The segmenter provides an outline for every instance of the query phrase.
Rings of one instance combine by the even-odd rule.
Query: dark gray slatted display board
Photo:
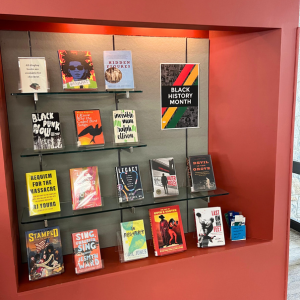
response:
[[[12,152],[22,256],[22,260],[26,262],[26,253],[24,231],[42,228],[44,223],[21,224],[21,215],[24,207],[28,206],[25,173],[39,171],[39,157],[20,158],[20,155],[25,148],[32,148],[33,143],[32,139],[31,114],[34,110],[33,96],[13,96],[9,94],[18,92],[19,73],[18,68],[18,56],[30,56],[30,49],[33,56],[46,57],[51,92],[63,91],[57,52],[58,49],[75,50],[87,50],[91,51],[99,91],[104,89],[103,50],[113,50],[113,39],[116,50],[132,50],[135,85],[136,90],[143,90],[142,94],[130,94],[130,99],[120,99],[119,109],[136,109],[139,139],[148,147],[135,149],[132,154],[121,150],[120,160],[122,165],[139,164],[143,187],[146,193],[151,193],[152,189],[149,167],[149,158],[174,157],[179,186],[186,186],[186,173],[185,160],[187,148],[189,155],[206,154],[208,141],[208,65],[209,43],[208,39],[165,38],[116,36],[104,35],[96,35],[30,32],[31,50],[27,32],[14,32],[0,31],[0,37]],[[186,138],[186,129],[160,131],[160,63],[183,63],[187,61],[193,63],[200,63],[200,129],[188,129],[188,138]],[[43,170],[57,170],[59,194],[61,202],[71,202],[71,195],[69,173],[69,168],[92,166],[98,166],[102,196],[116,196],[116,182],[114,169],[119,163],[117,150],[44,156],[43,161]],[[73,110],[98,108],[101,112],[105,142],[111,142],[113,137],[112,111],[116,108],[114,94],[77,95],[54,95],[40,96],[37,105],[37,112],[59,111],[64,145],[75,144],[75,128]],[[135,213],[128,210],[103,213],[58,220],[49,221],[49,227],[59,225],[61,231],[64,255],[72,253],[71,233],[84,230],[98,228],[101,248],[116,245],[116,234],[122,217],[124,221],[144,218],[147,238],[151,240],[151,234],[147,207],[136,208]],[[179,202],[185,231],[194,231],[192,208],[207,206],[207,202],[200,200],[189,200],[189,217],[187,221],[187,202]],[[105,198],[111,201],[116,201],[115,198]],[[164,206],[157,203],[155,207]]]

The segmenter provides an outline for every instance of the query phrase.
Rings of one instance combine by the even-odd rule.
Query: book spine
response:
[[[157,252],[155,240],[154,235],[153,229],[152,218],[150,210],[149,211],[150,222],[152,237],[154,248],[155,257],[156,256],[158,256],[158,252]]]

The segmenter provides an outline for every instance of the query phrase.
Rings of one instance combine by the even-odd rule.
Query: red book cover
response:
[[[185,239],[180,212],[178,204],[173,206],[159,208],[149,209],[150,220],[151,226],[154,245],[155,255],[160,256],[171,254],[184,251],[187,249]]]
[[[103,268],[101,257],[100,248],[97,229],[85,231],[72,234],[73,248],[74,252],[75,272],[77,274],[83,273],[96,270]]]
[[[77,142],[78,146],[102,145],[105,144],[100,113],[99,108],[94,110],[86,110],[74,111],[75,123],[76,124]]]
[[[70,178],[72,197],[72,204],[73,210],[97,207],[102,205],[101,197],[99,179],[98,172],[98,168],[96,165],[91,167],[70,169]]]

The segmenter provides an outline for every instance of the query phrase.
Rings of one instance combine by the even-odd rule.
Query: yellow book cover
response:
[[[26,181],[28,197],[29,211],[29,216],[51,213],[60,211],[60,206],[58,190],[56,172],[54,169],[49,171],[45,171],[29,173],[26,173]]]

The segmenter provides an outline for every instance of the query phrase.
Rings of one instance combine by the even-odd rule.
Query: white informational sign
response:
[[[105,90],[115,90],[134,89],[134,83],[132,62],[132,58],[131,51],[125,50],[120,51],[104,51],[104,62]]]
[[[48,83],[47,74],[46,61],[44,57],[18,57],[19,65],[20,80],[21,90],[22,93],[44,93],[48,92]]]

